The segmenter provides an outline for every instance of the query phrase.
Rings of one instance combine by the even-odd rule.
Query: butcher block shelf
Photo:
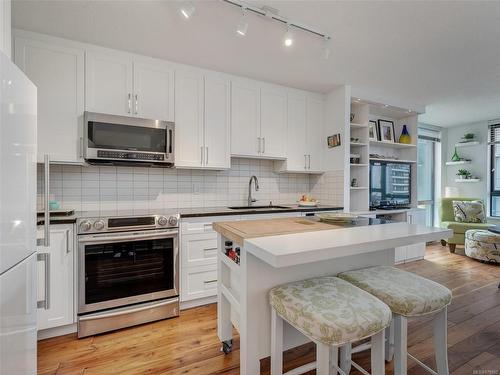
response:
[[[213,229],[228,239],[242,246],[245,239],[270,236],[309,232],[333,229],[338,226],[308,219],[302,218],[280,218],[276,219],[254,220],[243,221],[219,222],[213,223]]]

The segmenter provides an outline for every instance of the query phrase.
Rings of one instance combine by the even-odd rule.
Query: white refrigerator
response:
[[[36,281],[36,195],[37,191],[36,170],[37,89],[18,67],[14,65],[7,56],[0,52],[0,375],[13,375],[36,374],[36,342],[37,338],[36,323],[37,296]]]

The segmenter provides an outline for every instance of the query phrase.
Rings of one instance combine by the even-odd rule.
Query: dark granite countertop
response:
[[[261,214],[295,212],[308,212],[331,211],[342,210],[343,207],[323,205],[315,207],[300,207],[296,204],[282,204],[285,208],[272,208],[256,209],[252,208],[244,209],[230,209],[227,207],[206,207],[184,208],[175,209],[121,210],[93,211],[77,211],[71,215],[65,216],[51,216],[50,224],[68,224],[75,223],[77,219],[87,217],[122,216],[135,216],[156,214],[159,215],[171,215],[179,213],[182,218],[204,217],[215,216],[238,215]],[[44,225],[44,220],[43,216],[38,216],[37,221],[37,225]]]

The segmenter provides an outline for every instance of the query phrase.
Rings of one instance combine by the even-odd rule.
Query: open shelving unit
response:
[[[348,197],[346,207],[352,212],[369,210],[369,177],[371,161],[379,161],[407,163],[411,164],[411,207],[417,207],[416,187],[417,183],[417,136],[418,128],[417,119],[418,113],[410,112],[406,109],[385,106],[384,104],[367,101],[351,99],[351,112],[355,115],[349,126],[347,134],[352,138],[358,138],[359,142],[350,142],[349,154],[358,154],[360,158],[360,164],[350,164],[349,175],[345,180],[346,185],[344,190]],[[411,137],[412,144],[406,144],[395,142],[386,142],[369,139],[369,120],[377,121],[379,119],[393,121],[396,142],[398,140],[404,124],[406,125]],[[350,187],[353,177],[357,180],[358,187]],[[370,153],[382,156],[380,157],[370,157]]]
[[[479,145],[481,143],[478,141],[472,141],[468,142],[460,142],[455,144],[455,147],[467,147]]]

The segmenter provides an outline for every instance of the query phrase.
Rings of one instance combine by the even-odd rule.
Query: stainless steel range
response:
[[[81,218],[77,222],[78,244],[78,338],[139,324],[176,316],[179,314],[179,266],[178,229],[179,215],[164,216],[158,215],[144,215],[146,216],[102,217]]]

